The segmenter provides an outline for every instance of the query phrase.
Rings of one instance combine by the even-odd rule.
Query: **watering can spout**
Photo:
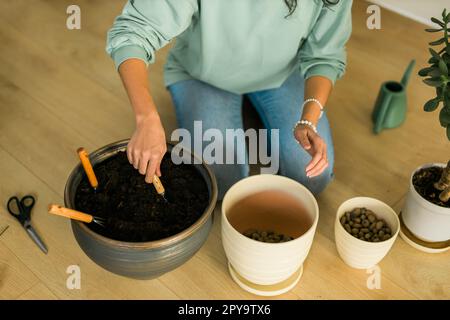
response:
[[[410,78],[416,62],[415,60],[412,60],[408,66],[401,80],[401,84],[402,84],[404,88],[406,88],[408,84]]]

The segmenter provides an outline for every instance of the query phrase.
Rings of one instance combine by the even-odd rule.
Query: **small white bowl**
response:
[[[367,269],[372,267],[379,263],[384,258],[391,248],[397,238],[400,228],[400,224],[398,216],[392,208],[386,204],[376,199],[367,197],[356,197],[346,201],[338,208],[335,223],[335,240],[338,252],[343,261],[351,267],[358,269]],[[392,231],[392,237],[387,240],[379,242],[369,242],[361,240],[348,233],[340,222],[340,218],[348,211],[356,208],[366,208],[374,212],[377,218],[385,220]]]

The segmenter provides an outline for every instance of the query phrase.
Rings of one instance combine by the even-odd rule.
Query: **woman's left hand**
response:
[[[311,155],[312,159],[308,164],[305,169],[307,177],[311,178],[322,174],[329,164],[327,157],[327,146],[323,139],[308,126],[304,125],[300,125],[295,128],[294,133],[295,138],[304,149]]]

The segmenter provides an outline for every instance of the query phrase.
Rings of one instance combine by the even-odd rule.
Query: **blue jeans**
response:
[[[278,88],[259,91],[246,94],[261,118],[264,125],[267,129],[279,129],[279,174],[289,177],[301,183],[316,195],[323,191],[333,177],[334,152],[328,119],[325,113],[319,122],[317,127],[319,135],[323,138],[327,145],[329,166],[320,176],[312,178],[306,176],[305,168],[311,159],[310,155],[299,145],[293,136],[292,129],[301,116],[304,97],[304,80],[299,71],[295,72]],[[225,138],[225,129],[243,129],[242,108],[242,102],[243,96],[225,91],[198,80],[183,80],[167,87],[171,94],[175,108],[179,127],[187,129],[193,138],[194,121],[202,121],[203,131],[212,128],[220,130]],[[211,164],[212,169],[216,176],[219,189],[219,199],[222,199],[226,191],[236,182],[249,175],[249,164]],[[228,141],[224,141],[224,148],[227,148]],[[235,143],[231,142],[231,147],[235,147]]]

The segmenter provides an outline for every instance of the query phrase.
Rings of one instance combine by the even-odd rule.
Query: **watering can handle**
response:
[[[385,117],[390,103],[392,98],[392,96],[390,95],[388,95],[383,102],[381,106],[380,111],[377,118],[376,117],[374,128],[373,130],[375,134],[377,134],[381,132],[384,120]]]
[[[404,88],[406,88],[408,84],[409,80],[415,65],[416,60],[412,60],[408,66],[401,80],[401,84],[402,84]]]

